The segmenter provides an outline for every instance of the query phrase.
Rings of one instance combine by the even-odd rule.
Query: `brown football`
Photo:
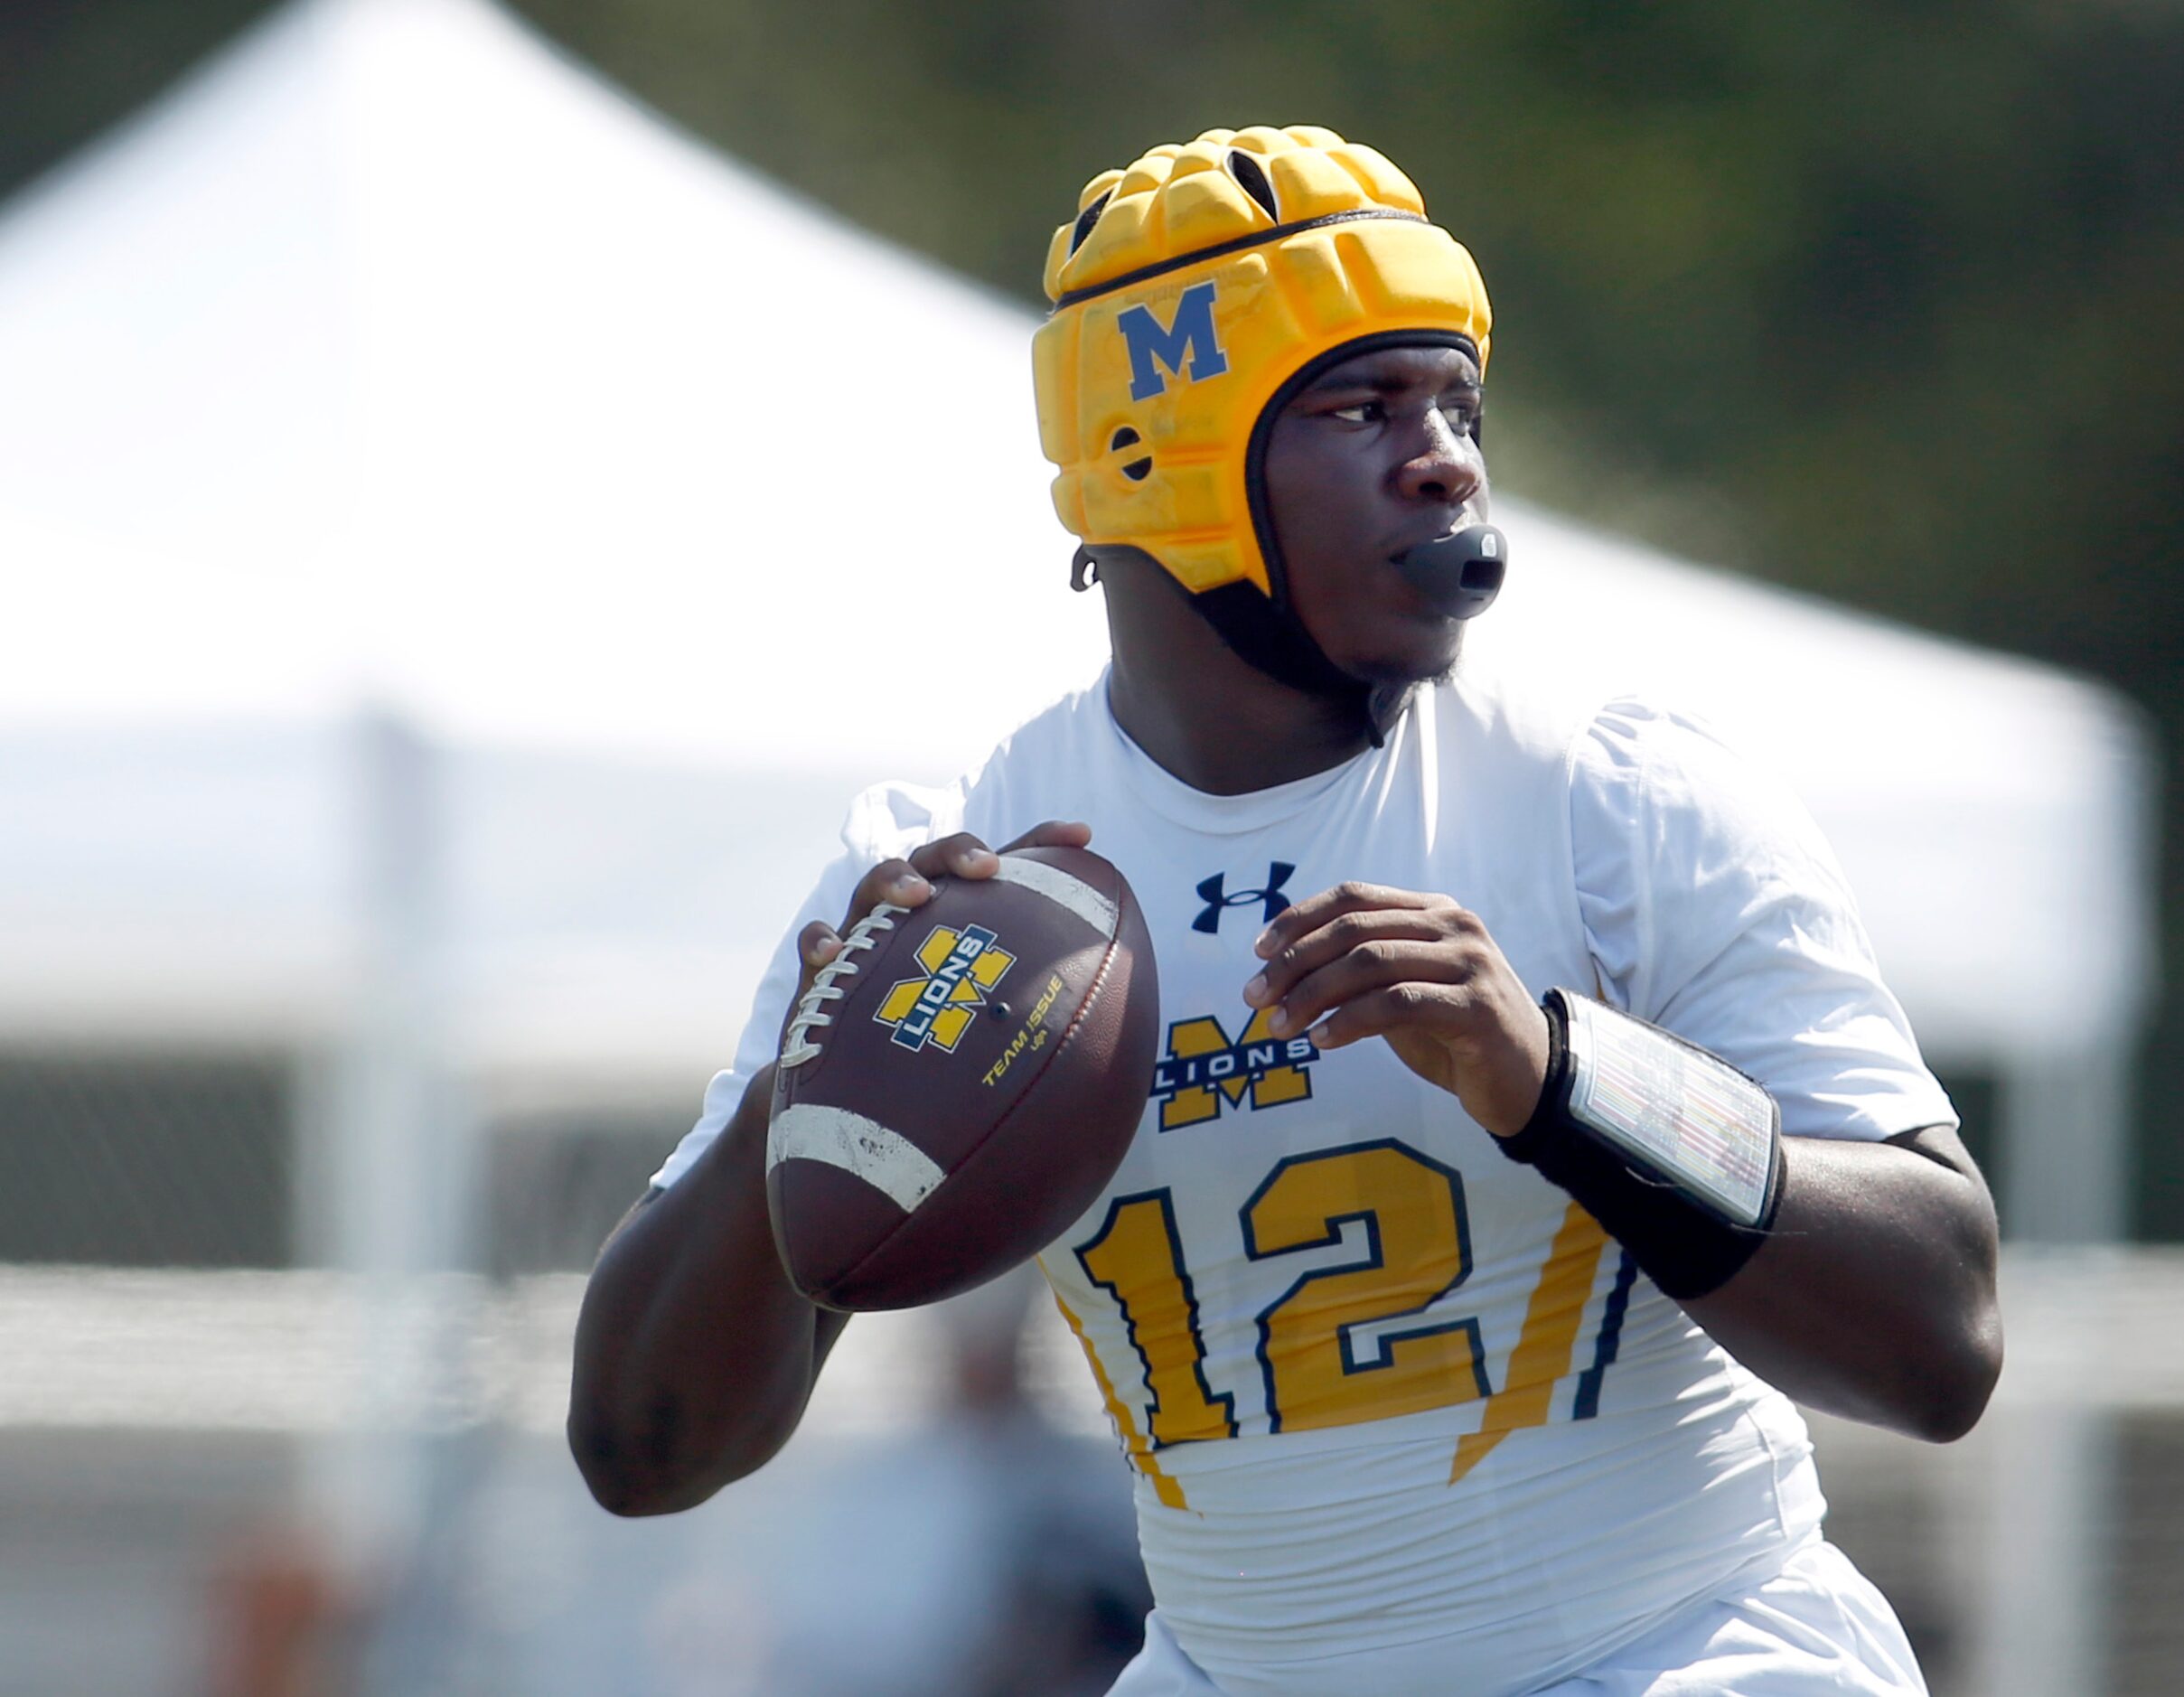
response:
[[[1045,1247],[1092,1205],[1122,1160],[1147,1103],[1159,1024],[1157,978],[1149,936],[1128,883],[1110,862],[1084,849],[1033,847],[1007,853],[991,879],[936,879],[933,898],[912,912],[885,905],[855,928],[790,1018],[776,1074],[767,1148],[767,1195],[776,1246],[795,1285],[814,1301],[845,1310],[894,1309],[941,1299],[997,1276]]]

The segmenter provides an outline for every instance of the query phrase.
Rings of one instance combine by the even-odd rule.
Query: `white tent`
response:
[[[848,787],[872,775],[945,776],[1027,709],[1096,669],[1103,642],[1095,596],[1072,598],[1031,422],[1025,313],[855,230],[690,144],[479,0],[298,0],[0,216],[0,1027],[68,1032],[146,1028],[309,1036],[334,1019],[355,948],[348,717],[361,703],[389,707],[452,749],[452,1002],[464,1064],[517,1074],[572,1062],[701,1074],[732,1035],[754,967],[824,847]],[[1505,502],[1515,575],[1475,641],[1671,689],[1789,773],[1844,853],[1889,971],[1933,1052],[2009,1082],[2019,1228],[2068,1236],[2114,1225],[2124,1061],[2149,986],[2143,735],[2114,698],[2057,675],[1737,583]],[[951,681],[948,661],[976,651],[975,686]]]

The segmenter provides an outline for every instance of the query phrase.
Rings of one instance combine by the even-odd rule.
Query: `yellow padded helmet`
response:
[[[1286,613],[1286,591],[1257,482],[1265,427],[1296,386],[1336,359],[1395,342],[1460,342],[1487,360],[1492,314],[1479,271],[1465,248],[1427,217],[1416,186],[1382,155],[1322,127],[1210,129],[1187,145],[1164,145],[1084,185],[1076,218],[1054,232],[1044,277],[1053,312],[1034,340],[1035,380],[1043,450],[1058,469],[1052,491],[1059,519],[1087,548],[1128,547],[1151,556],[1235,642],[1222,613]]]

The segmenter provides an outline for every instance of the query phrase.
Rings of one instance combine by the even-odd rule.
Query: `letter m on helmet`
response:
[[[1195,382],[1227,372],[1228,361],[1216,339],[1213,315],[1215,288],[1211,280],[1190,285],[1180,295],[1171,324],[1163,328],[1147,305],[1134,305],[1119,314],[1116,323],[1127,343],[1131,370],[1130,396],[1133,400],[1148,400],[1164,393],[1167,380],[1159,368],[1165,366],[1167,373],[1184,377],[1186,358],[1189,359],[1188,380]]]

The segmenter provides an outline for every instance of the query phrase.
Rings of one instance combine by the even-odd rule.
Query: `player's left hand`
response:
[[[1416,1074],[1457,1096],[1471,1118],[1495,1136],[1510,1136],[1522,1130],[1536,1108],[1545,1077],[1550,1048],[1547,1019],[1477,917],[1447,896],[1347,882],[1289,906],[1270,924],[1255,945],[1265,967],[1243,989],[1246,1004],[1270,1009],[1271,1034],[1286,1037],[1309,1029],[1318,1047],[1329,1050],[1379,1035]]]

